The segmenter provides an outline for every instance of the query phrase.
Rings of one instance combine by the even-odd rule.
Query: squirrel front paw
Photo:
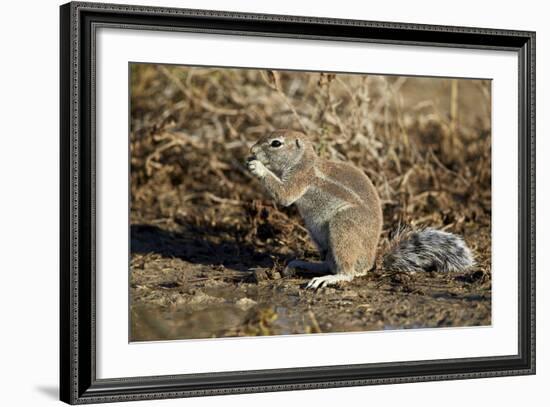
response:
[[[250,172],[254,175],[259,178],[262,178],[266,176],[267,170],[265,166],[259,161],[254,159],[252,160],[247,161],[247,165]]]

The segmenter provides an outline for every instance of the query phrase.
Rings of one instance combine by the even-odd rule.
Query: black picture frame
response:
[[[60,6],[60,145],[61,153],[60,176],[61,189],[60,202],[60,399],[73,404],[289,390],[501,376],[535,374],[535,32],[520,31],[288,16],[73,2]],[[101,26],[112,26],[135,30],[167,30],[224,34],[384,43],[394,44],[516,51],[519,57],[519,192],[519,261],[518,268],[519,328],[519,353],[514,355],[442,360],[348,365],[164,376],[96,379],[95,306],[95,118],[95,56],[94,41],[95,29]]]

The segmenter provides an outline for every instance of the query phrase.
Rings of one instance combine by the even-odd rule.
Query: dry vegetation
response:
[[[131,292],[132,340],[141,340],[345,331],[422,327],[482,325],[490,324],[491,304],[490,242],[491,206],[491,168],[490,85],[488,81],[206,68],[134,64],[131,69]],[[306,277],[280,278],[285,263],[294,258],[317,258],[295,208],[278,208],[245,169],[244,160],[252,143],[262,134],[280,127],[302,130],[317,139],[319,154],[330,159],[351,161],[373,179],[384,205],[384,228],[380,254],[399,225],[431,226],[461,234],[476,254],[478,268],[462,275],[396,274],[378,267],[374,272],[351,283],[314,293],[303,290]]]

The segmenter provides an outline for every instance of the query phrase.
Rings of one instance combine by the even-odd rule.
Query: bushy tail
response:
[[[451,272],[460,272],[465,271],[476,264],[472,253],[462,238],[454,234],[430,228],[420,230],[400,230],[394,238],[389,249],[383,256],[383,267],[388,270],[409,272],[428,271]]]

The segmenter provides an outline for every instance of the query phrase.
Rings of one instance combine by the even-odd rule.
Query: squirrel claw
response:
[[[254,175],[260,178],[264,177],[265,176],[267,171],[264,165],[259,161],[255,159],[252,159],[247,161],[247,165],[250,172]]]

